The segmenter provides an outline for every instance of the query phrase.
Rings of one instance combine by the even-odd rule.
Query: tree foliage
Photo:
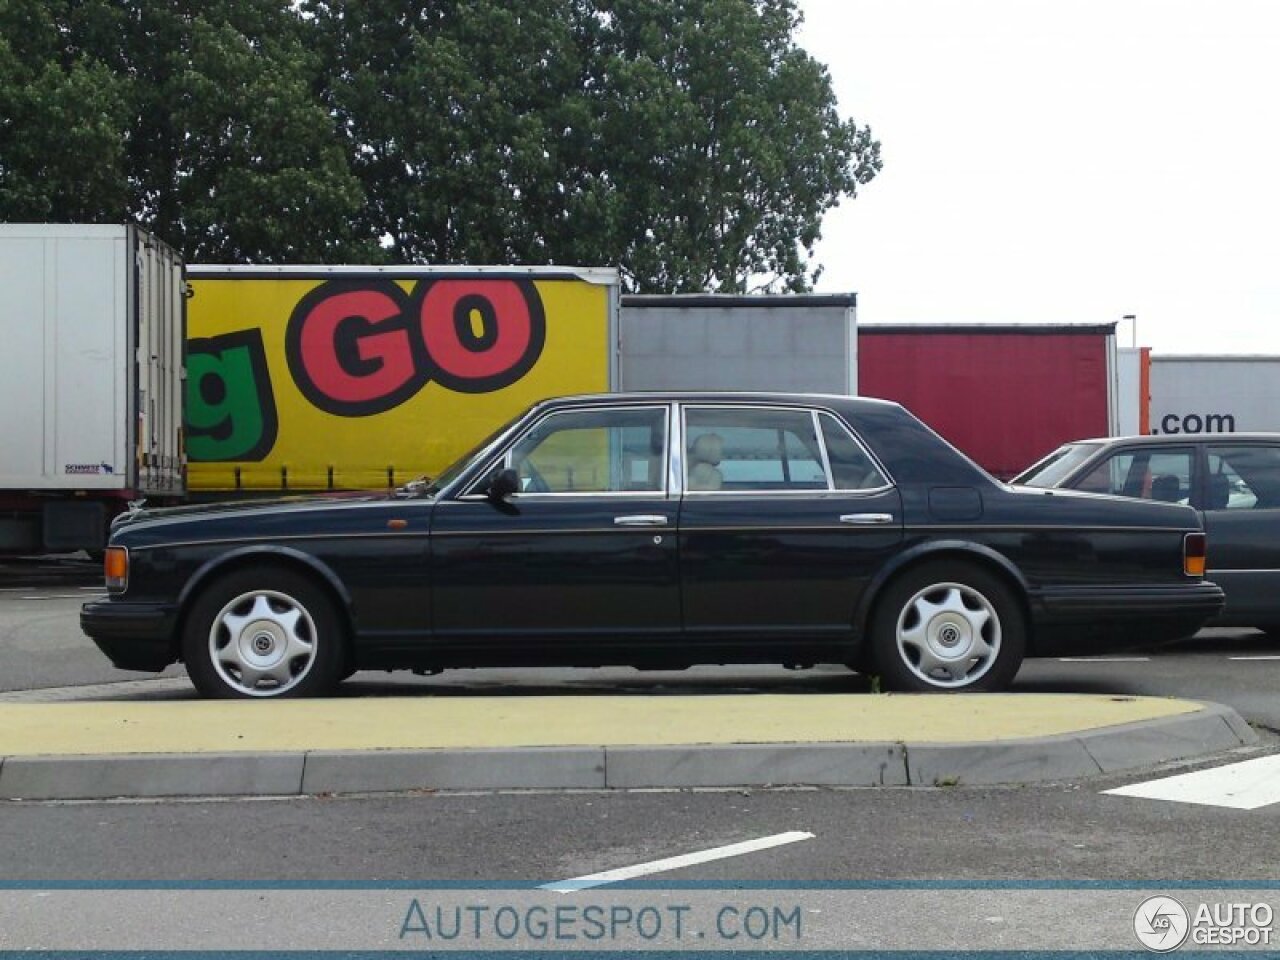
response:
[[[259,261],[339,258],[359,251],[349,225],[364,200],[329,115],[314,93],[319,62],[308,48],[304,23],[288,4],[273,0],[0,0],[0,117],[0,212],[4,219],[119,222],[138,219],[194,260]]]
[[[649,291],[807,289],[816,275],[812,254],[824,213],[879,170],[879,148],[867,129],[839,117],[826,69],[795,45],[795,0],[171,0],[0,0],[0,218],[9,219],[142,221],[196,260],[619,264],[632,289]]]

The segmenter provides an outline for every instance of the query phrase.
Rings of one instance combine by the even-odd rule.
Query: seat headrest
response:
[[[1151,499],[1168,502],[1176,502],[1181,496],[1181,484],[1179,478],[1174,475],[1163,475],[1155,477],[1151,485]]]
[[[1223,509],[1227,507],[1230,499],[1230,480],[1225,474],[1215,473],[1208,476],[1207,509]]]
[[[719,434],[707,433],[697,436],[692,445],[690,456],[692,463],[702,462],[714,466],[719,464],[723,456],[723,441]]]

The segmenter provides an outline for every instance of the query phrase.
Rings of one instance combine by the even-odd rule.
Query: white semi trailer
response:
[[[1184,434],[1280,431],[1280,357],[1261,355],[1152,355],[1150,370],[1150,433]]]
[[[185,342],[185,280],[182,260],[172,249],[135,226],[123,225],[0,224],[0,425],[0,551],[14,553],[102,549],[111,518],[133,499],[170,500],[185,493],[182,415]]]

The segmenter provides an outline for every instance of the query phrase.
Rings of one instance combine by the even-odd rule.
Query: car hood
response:
[[[303,495],[244,501],[223,501],[167,507],[133,509],[117,517],[112,524],[112,531],[132,529],[140,525],[173,521],[193,521],[220,517],[270,515],[286,512],[290,513],[345,504],[389,501],[396,498],[390,494],[357,491],[327,494]]]

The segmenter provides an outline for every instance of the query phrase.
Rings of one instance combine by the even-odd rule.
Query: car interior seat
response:
[[[696,491],[719,490],[723,485],[723,476],[718,467],[723,455],[723,439],[716,433],[705,433],[696,437],[691,446],[689,456],[689,488]]]
[[[1160,475],[1153,479],[1151,485],[1151,499],[1168,502],[1177,502],[1181,497],[1181,484],[1179,478],[1174,475]]]
[[[1213,510],[1227,508],[1230,496],[1230,482],[1228,477],[1220,472],[1208,475],[1208,488],[1205,508]]]

